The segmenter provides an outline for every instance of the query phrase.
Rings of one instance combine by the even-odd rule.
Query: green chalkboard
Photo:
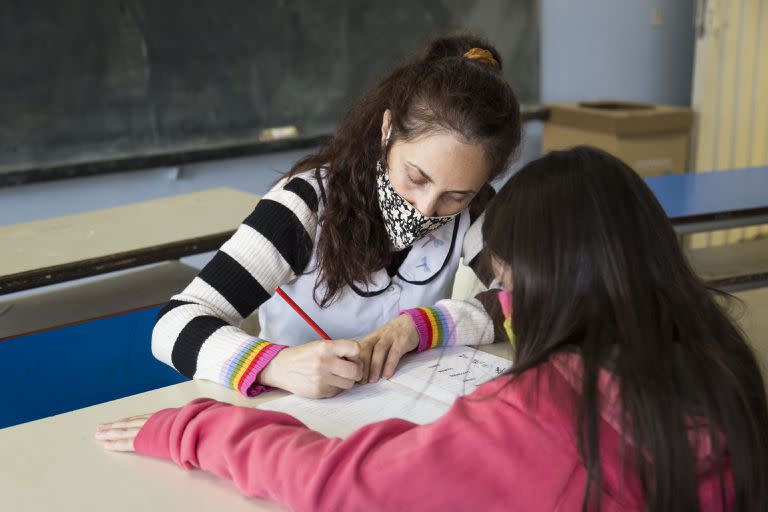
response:
[[[294,124],[303,138],[329,134],[352,100],[393,64],[418,49],[432,36],[466,30],[485,36],[495,44],[505,58],[505,73],[524,103],[538,102],[539,52],[538,3],[534,0],[430,0],[424,1],[270,0],[0,0],[0,173],[134,157],[142,157],[254,143],[263,128]]]

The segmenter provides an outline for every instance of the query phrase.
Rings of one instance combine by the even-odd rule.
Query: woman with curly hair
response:
[[[418,344],[415,328],[408,318],[398,318],[399,311],[449,298],[461,258],[487,283],[490,273],[480,271],[482,240],[480,229],[483,211],[494,192],[488,183],[505,171],[522,138],[519,101],[501,74],[502,58],[488,42],[470,35],[435,39],[417,56],[392,71],[354,104],[326,147],[298,162],[264,197],[196,278],[161,310],[152,337],[153,355],[188,377],[215,381],[251,396],[273,386],[309,397],[329,397],[353,386],[357,380],[391,374],[400,357]],[[274,291],[280,286],[335,340],[323,342]],[[256,338],[238,327],[257,308],[261,330]]]

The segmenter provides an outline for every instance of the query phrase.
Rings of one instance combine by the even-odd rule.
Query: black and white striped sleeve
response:
[[[283,180],[263,197],[229,240],[223,244],[211,260],[182,292],[174,296],[160,312],[152,336],[152,351],[155,357],[188,377],[215,381],[248,394],[258,373],[282,347],[254,337],[239,329],[242,322],[273,294],[275,288],[290,281],[304,270],[310,260],[317,227],[318,194],[312,183],[300,177],[294,177],[287,181]]]

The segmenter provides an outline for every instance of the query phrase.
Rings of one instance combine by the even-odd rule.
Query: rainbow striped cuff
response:
[[[455,333],[455,325],[450,313],[445,309],[437,306],[435,307],[420,307],[401,311],[401,313],[409,316],[413,322],[418,333],[419,341],[417,352],[421,352],[435,347],[455,345],[456,340]]]
[[[247,396],[251,397],[274,388],[255,383],[257,376],[272,359],[286,346],[272,343],[264,340],[257,339],[242,346],[222,369],[221,382]]]

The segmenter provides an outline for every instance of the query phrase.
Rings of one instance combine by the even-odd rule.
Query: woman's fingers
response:
[[[383,378],[387,379],[391,378],[394,374],[398,364],[400,360],[404,354],[397,344],[393,344],[390,348],[387,355],[382,374]]]
[[[364,338],[359,342],[360,346],[360,351],[359,358],[362,363],[362,374],[360,382],[364,383],[368,382],[368,379],[370,371],[370,366],[373,349],[379,340],[379,336],[375,333]]]
[[[367,345],[365,346],[361,346],[360,359],[362,364],[361,373],[361,377],[359,382],[363,383],[367,382],[369,373],[370,365],[370,360],[372,352],[372,347]]]
[[[331,341],[333,354],[337,356],[354,360],[359,359],[360,350],[360,346],[357,341],[351,340],[340,339]]]
[[[352,361],[340,358],[335,358],[332,363],[330,369],[331,374],[342,378],[346,380],[350,380],[354,383],[361,379],[362,375],[362,363],[359,361]]]
[[[343,378],[333,374],[325,377],[323,381],[326,387],[331,386],[329,387],[336,388],[342,390],[351,389],[355,385],[357,381],[352,379]],[[337,393],[333,393],[334,395]]]
[[[391,345],[391,341],[386,338],[380,338],[374,347],[371,358],[369,376],[368,382],[373,383],[377,382],[379,380],[386,357]]]

